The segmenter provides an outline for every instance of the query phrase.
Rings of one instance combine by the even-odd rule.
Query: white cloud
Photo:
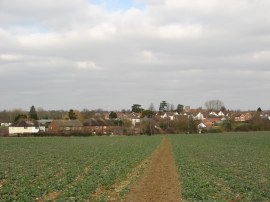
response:
[[[141,51],[139,55],[140,55],[140,56],[139,60],[143,62],[143,63],[147,63],[149,64],[153,63],[158,62],[158,60],[156,56],[153,52],[146,50],[142,51]]]
[[[79,61],[81,62],[77,62],[76,65],[78,69],[86,70],[87,69],[94,70],[98,69],[98,68],[95,62],[91,61]]]
[[[258,60],[265,60],[270,61],[270,51],[261,51],[257,52],[252,55],[253,59]]]
[[[162,26],[158,28],[158,32],[160,36],[160,37],[164,38],[173,39],[185,39],[199,37],[202,35],[202,26],[200,25],[187,25],[175,24],[171,24],[173,25],[168,25]]]
[[[6,62],[4,61],[10,62],[18,60],[20,57],[21,56],[10,54],[0,54],[0,63],[2,61]]]

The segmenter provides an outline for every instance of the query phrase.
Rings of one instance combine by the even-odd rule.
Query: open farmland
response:
[[[253,133],[249,133],[237,133],[215,134],[186,135],[182,136],[171,136],[171,140],[176,162],[180,176],[182,195],[183,199],[190,201],[208,200],[209,201],[217,200],[236,201],[270,201],[270,132],[261,132]]]
[[[258,132],[256,133],[235,133],[188,135],[155,136],[149,137],[145,136],[135,137],[83,137],[19,138],[0,138],[0,144],[1,153],[0,160],[0,201],[88,201],[179,201],[183,200],[192,201],[269,201],[270,197],[270,132]]]
[[[144,159],[154,151],[160,144],[162,136],[156,136],[154,137],[99,137],[81,138],[77,137],[65,138],[61,137],[49,138],[4,138],[0,139],[0,148],[1,152],[0,159],[0,201],[31,201],[35,200],[39,201],[55,199],[65,201],[67,200],[78,201],[89,199],[94,200],[93,195],[96,190],[103,190],[100,199],[106,199],[106,190],[110,190],[114,184],[121,181],[126,178],[128,173]]]

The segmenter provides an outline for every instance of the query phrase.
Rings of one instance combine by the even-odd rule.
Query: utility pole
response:
[[[189,121],[190,123],[189,118],[189,114],[188,117],[188,130],[187,134],[190,134],[190,124]]]
[[[149,123],[150,126],[150,136],[152,136],[152,115],[150,113],[150,120],[149,118],[150,124]]]

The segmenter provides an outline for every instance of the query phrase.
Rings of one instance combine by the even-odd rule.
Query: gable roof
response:
[[[96,118],[98,119],[93,118],[91,119],[86,120],[83,124],[85,126],[110,126],[114,124],[111,122],[112,121],[101,119],[103,118]]]
[[[77,119],[73,120],[69,120],[64,123],[64,127],[81,127],[84,125]]]
[[[14,123],[9,126],[12,127],[37,127],[39,126],[38,122],[33,120],[34,121],[30,120],[24,119],[20,119]]]

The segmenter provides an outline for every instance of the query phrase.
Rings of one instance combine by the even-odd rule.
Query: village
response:
[[[119,112],[107,111],[80,111],[71,109],[67,112],[62,112],[62,117],[57,118],[41,117],[33,105],[28,114],[18,114],[14,122],[3,122],[0,118],[1,124],[0,136],[31,136],[80,135],[84,136],[97,135],[143,135],[166,134],[185,134],[194,133],[217,132],[270,130],[270,115],[269,111],[264,112],[259,108],[254,111],[231,111],[220,105],[212,105],[211,109],[192,109],[188,106],[178,104],[176,109],[170,106],[166,101],[162,101],[159,106],[159,110],[155,110],[153,106],[150,106],[149,109],[142,109],[140,104],[135,104],[128,110]]]

